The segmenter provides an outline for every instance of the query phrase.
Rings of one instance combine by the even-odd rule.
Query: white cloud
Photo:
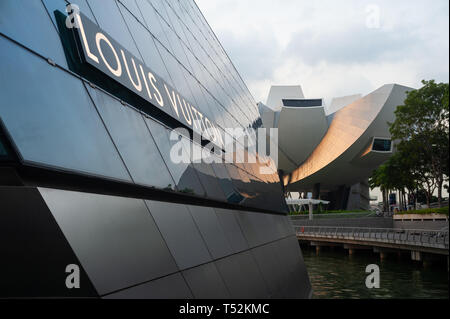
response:
[[[358,93],[366,94],[386,83],[397,83],[418,88],[422,79],[432,79],[448,82],[449,74],[449,31],[448,0],[399,0],[395,1],[381,0],[348,0],[344,1],[326,0],[247,0],[243,1],[231,0],[195,0],[242,76],[257,101],[265,101],[271,84],[301,84],[307,97],[324,97],[328,101],[334,96]],[[376,5],[380,10],[380,29],[368,29],[366,25],[368,5]]]

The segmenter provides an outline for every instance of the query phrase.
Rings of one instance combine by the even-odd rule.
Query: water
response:
[[[403,299],[414,298],[423,299],[427,298],[440,299],[448,299],[448,275],[446,262],[424,267],[405,258],[399,258],[395,255],[390,255],[388,259],[381,261],[378,254],[368,252],[358,251],[356,255],[348,255],[347,251],[342,249],[324,250],[317,255],[314,247],[301,247],[313,289],[313,299],[353,299],[392,298]],[[380,289],[368,289],[365,284],[366,275],[365,270],[368,264],[377,264],[380,269]]]

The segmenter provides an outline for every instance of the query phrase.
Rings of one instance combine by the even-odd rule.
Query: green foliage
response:
[[[444,214],[448,216],[449,214],[449,207],[447,206],[448,207],[436,208],[422,209],[418,210],[406,211],[398,212],[395,214],[420,214],[424,215],[429,214]]]
[[[168,184],[168,186],[164,188],[163,189],[163,190],[168,191],[173,191],[172,186],[171,184]]]
[[[182,193],[191,194],[195,194],[194,190],[190,188],[183,188],[185,189],[181,189],[180,192]]]
[[[398,106],[395,112],[396,119],[391,125],[390,130],[391,134],[394,139],[398,139],[402,141],[407,141],[412,137],[417,135],[425,137],[435,132],[440,131],[446,132],[448,137],[449,108],[448,110],[449,83],[437,83],[433,80],[427,81],[422,81],[424,86],[420,89],[409,92],[405,100],[404,105]]]
[[[396,142],[396,153],[383,165],[373,172],[369,182],[370,188],[379,187],[383,190],[402,190],[407,189],[411,192],[420,189],[425,191],[428,203],[430,202],[434,189],[438,189],[438,200],[441,201],[441,191],[444,181],[448,180],[449,170],[449,83],[437,83],[433,80],[428,81],[422,81],[423,87],[408,93],[403,105],[398,106],[395,112],[396,119],[393,123],[389,123],[392,137]]]
[[[427,196],[426,191],[422,190],[424,189],[419,189],[416,194],[418,202],[421,203],[425,203],[427,200]],[[437,202],[438,200],[438,198],[437,197],[433,195],[430,200],[430,202]]]
[[[372,189],[376,187],[381,187],[387,189],[401,189],[406,187],[408,189],[415,189],[416,185],[416,177],[414,173],[413,162],[414,164],[414,156],[410,156],[409,150],[400,150],[390,157],[386,163],[377,168],[369,179],[369,185]]]

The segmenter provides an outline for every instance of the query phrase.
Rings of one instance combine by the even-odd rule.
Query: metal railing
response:
[[[449,249],[449,232],[440,230],[425,230],[407,229],[385,228],[344,227],[320,226],[294,226],[297,236],[310,236],[324,238],[347,239],[365,241],[374,241],[395,244],[402,244],[426,247],[440,248]]]
[[[434,203],[430,203],[429,208],[437,208],[439,207],[439,203],[437,202],[432,202]],[[448,200],[443,200],[441,203],[441,207],[444,207],[449,205],[449,200],[447,199]]]
[[[372,211],[368,211],[366,212],[342,213],[325,213],[313,214],[313,219],[318,219],[337,218],[354,218],[371,217],[375,217],[378,215],[374,212]],[[310,215],[306,214],[300,214],[298,215],[290,215],[291,220],[299,220],[308,219]]]

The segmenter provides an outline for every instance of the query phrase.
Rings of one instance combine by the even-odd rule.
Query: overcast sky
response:
[[[392,1],[338,0],[196,0],[197,3],[257,101],[265,102],[271,84],[288,85],[301,84],[306,97],[324,97],[329,104],[331,97],[360,93],[365,95],[386,83],[397,83],[418,88],[422,79],[432,79],[449,82],[449,0],[398,0]]]

